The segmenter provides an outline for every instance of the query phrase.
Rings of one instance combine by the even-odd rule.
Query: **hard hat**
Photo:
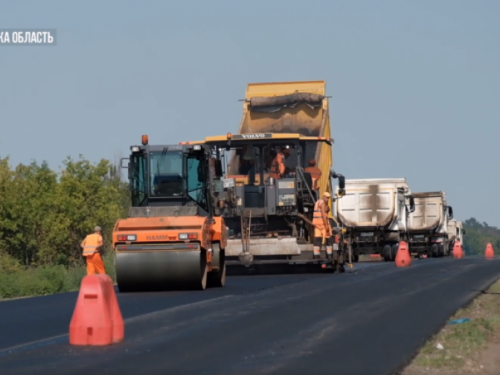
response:
[[[101,227],[99,226],[95,226],[94,230],[95,232],[100,231],[101,231]]]
[[[316,165],[316,161],[314,159],[310,159],[308,163],[310,164],[308,165],[315,166]]]
[[[326,197],[330,198],[331,196],[329,192],[325,192],[324,191],[323,196]]]

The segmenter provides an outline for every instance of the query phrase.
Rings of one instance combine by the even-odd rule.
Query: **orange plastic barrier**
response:
[[[494,255],[494,250],[492,244],[490,243],[488,243],[486,247],[485,254],[486,259],[493,259],[495,254]]]
[[[397,254],[395,259],[395,263],[397,267],[407,267],[411,265],[411,257],[409,251],[408,244],[404,241],[400,241],[399,244]]]
[[[462,246],[459,240],[457,240],[454,245],[453,252],[453,258],[458,259],[462,259],[464,256],[464,254]]]
[[[83,278],[80,289],[75,309],[70,323],[69,336],[69,341],[71,345],[101,346],[121,342],[124,338],[124,321],[119,307],[112,280],[107,274],[100,274],[98,275],[88,275]]]

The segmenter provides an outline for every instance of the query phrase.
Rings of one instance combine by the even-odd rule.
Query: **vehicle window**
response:
[[[156,196],[169,197],[182,196],[184,192],[183,169],[183,157],[182,152],[168,152],[164,153],[160,152],[150,154],[151,182],[151,195]]]
[[[132,205],[136,207],[141,205],[144,201],[146,197],[146,175],[147,177],[146,159],[144,155],[136,155],[132,157],[132,164],[131,179],[132,201]]]
[[[205,163],[205,159],[199,156],[187,157],[187,192],[189,197],[193,199],[196,203],[204,209],[208,211],[207,192],[206,187],[207,171]]]

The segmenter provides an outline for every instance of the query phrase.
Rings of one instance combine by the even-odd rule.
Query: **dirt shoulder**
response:
[[[490,375],[500,375],[500,279],[485,292],[479,296],[467,307],[458,311],[455,315],[451,317],[445,327],[422,347],[412,362],[400,375],[467,375],[471,374]],[[469,319],[468,321],[449,324],[460,319]]]

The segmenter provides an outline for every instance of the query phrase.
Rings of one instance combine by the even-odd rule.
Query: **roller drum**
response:
[[[206,288],[207,270],[206,261],[199,250],[194,251],[179,251],[117,252],[115,260],[116,276],[119,292],[138,291],[178,290],[193,289],[202,290]]]

